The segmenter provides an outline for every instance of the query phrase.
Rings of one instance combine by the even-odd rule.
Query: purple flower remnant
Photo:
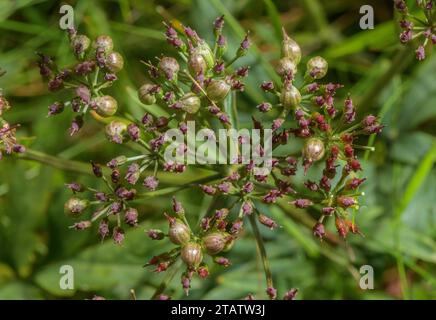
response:
[[[113,230],[113,240],[115,244],[121,245],[124,240],[124,232],[121,228],[117,227],[116,226]]]
[[[154,176],[149,176],[145,178],[143,182],[144,187],[145,187],[151,191],[155,191],[159,184],[159,183],[158,179]]]
[[[426,58],[425,49],[426,45],[431,47],[435,42],[436,38],[436,32],[434,27],[432,9],[434,1],[416,1],[416,6],[418,6],[419,10],[423,11],[422,18],[418,15],[415,16],[414,10],[409,10],[405,1],[403,0],[394,0],[394,7],[401,17],[399,21],[399,25],[402,30],[399,36],[399,39],[402,44],[406,44],[413,41],[415,42],[419,41],[421,42],[415,51],[416,60],[421,61]]]

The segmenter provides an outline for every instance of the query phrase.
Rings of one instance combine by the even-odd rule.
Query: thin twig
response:
[[[266,280],[267,288],[273,288],[273,281],[269,263],[267,256],[266,251],[262,237],[258,228],[256,219],[255,218],[254,214],[250,214],[249,218],[257,244],[258,249],[262,262],[264,270]],[[257,209],[255,209],[257,213]]]

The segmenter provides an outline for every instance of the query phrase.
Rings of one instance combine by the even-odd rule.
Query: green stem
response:
[[[69,160],[50,155],[31,149],[27,149],[25,153],[16,156],[18,159],[34,161],[62,170],[73,172],[81,174],[93,175],[90,164],[73,160]],[[212,172],[208,175],[198,179],[186,183],[186,181],[191,179],[194,175],[198,176],[198,172],[193,173],[182,182],[174,181],[173,175],[161,175],[160,180],[164,183],[174,184],[172,186],[182,185],[181,189],[194,186],[192,185],[200,184],[212,181],[222,177],[222,174],[217,172]],[[148,193],[143,196],[156,196],[159,191],[158,189],[157,191]],[[109,174],[108,168],[102,167],[104,174]],[[152,172],[144,172],[145,175],[150,175]]]
[[[258,228],[257,222],[254,214],[250,214],[249,218],[253,231],[253,233],[255,237],[258,249],[263,265],[266,280],[267,288],[273,288],[273,281],[269,263],[267,256],[266,251],[262,237]]]
[[[232,115],[234,119],[235,123],[234,124],[237,130],[239,130],[240,125],[239,120],[238,112],[237,107],[236,96],[236,92],[234,91],[231,92],[232,100]]]
[[[228,63],[226,63],[225,67],[227,68],[231,66],[239,57],[237,55],[231,59]]]
[[[41,152],[30,149],[27,149],[26,152],[18,156],[19,160],[20,159],[35,161],[63,170],[75,172],[83,174],[87,174],[91,175],[92,173],[90,165],[85,163],[72,160],[68,160],[49,155]]]

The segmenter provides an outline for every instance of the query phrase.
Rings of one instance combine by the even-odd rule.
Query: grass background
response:
[[[105,33],[113,37],[116,50],[124,54],[126,65],[111,93],[124,111],[140,116],[144,111],[137,101],[135,91],[145,79],[145,70],[139,61],[174,53],[163,37],[162,21],[176,19],[197,29],[202,37],[210,40],[212,19],[224,13],[226,17],[225,29],[232,53],[246,30],[250,30],[255,45],[243,63],[251,65],[251,77],[239,104],[242,125],[248,123],[255,106],[265,98],[257,85],[274,76],[270,63],[279,57],[280,29],[282,25],[300,43],[305,55],[323,55],[329,62],[329,81],[338,81],[346,85],[341,95],[351,92],[360,111],[378,114],[386,126],[384,133],[374,141],[376,152],[361,155],[368,180],[363,188],[366,194],[357,220],[366,238],[350,237],[347,244],[334,241],[320,243],[310,234],[316,212],[295,210],[285,205],[263,207],[264,211],[276,219],[282,227],[277,231],[262,230],[279,295],[292,287],[300,288],[298,299],[436,299],[436,169],[434,165],[436,157],[436,58],[432,55],[422,62],[415,61],[413,50],[399,45],[397,24],[393,19],[392,1],[332,0],[273,1],[269,0],[194,0],[168,1],[134,0],[90,1],[63,1],[73,6],[79,31],[93,37]],[[7,71],[0,84],[14,109],[5,116],[12,123],[22,123],[20,134],[31,149],[67,160],[81,161],[74,167],[66,160],[64,171],[32,161],[9,159],[0,161],[0,299],[88,298],[97,293],[111,299],[128,299],[130,289],[134,288],[139,299],[148,299],[164,277],[141,268],[150,256],[167,248],[167,244],[148,241],[144,234],[146,228],[163,226],[162,212],[170,207],[169,197],[152,198],[140,205],[142,225],[128,232],[126,243],[120,248],[109,241],[101,244],[93,230],[77,233],[66,228],[72,223],[63,213],[63,204],[69,195],[63,184],[75,179],[95,186],[95,179],[70,169],[89,171],[83,164],[92,159],[104,163],[115,154],[126,152],[123,147],[109,145],[103,136],[101,124],[89,120],[78,137],[70,138],[66,131],[72,116],[66,112],[54,118],[46,119],[47,107],[57,97],[49,95],[36,67],[36,50],[57,56],[59,64],[68,65],[72,60],[65,33],[58,28],[60,1],[2,0],[0,4],[0,66]],[[190,299],[236,299],[252,293],[261,298],[265,298],[263,272],[249,228],[229,255],[234,265],[227,269],[213,268],[212,276],[204,281],[194,280]],[[188,209],[189,219],[194,220],[211,202],[196,190],[185,190],[178,195]],[[374,5],[376,29],[363,31],[358,27],[359,9],[364,4]],[[75,290],[59,290],[59,266],[71,264],[75,270]],[[359,269],[363,264],[374,267],[375,290],[361,290],[358,285]],[[178,277],[174,278],[166,292],[182,299]],[[199,173],[189,172],[175,179],[185,180]],[[163,185],[172,183],[171,177],[165,177]],[[220,199],[220,205],[224,206],[227,199]]]

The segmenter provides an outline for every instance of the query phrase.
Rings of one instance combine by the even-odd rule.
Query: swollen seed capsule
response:
[[[203,255],[201,246],[197,243],[193,242],[189,242],[189,243],[182,247],[181,254],[181,258],[189,268],[196,268],[199,266],[203,259]]]
[[[198,46],[196,49],[196,52],[200,54],[204,59],[208,68],[211,68],[215,65],[214,58],[212,51],[209,46],[205,41],[202,41]]]
[[[200,53],[194,52],[189,56],[188,61],[188,67],[190,71],[193,75],[204,74],[207,68],[207,66],[206,62],[204,58]]]
[[[102,48],[104,53],[108,53],[112,52],[113,48],[113,42],[112,38],[106,35],[100,35],[95,39],[94,44],[93,43],[94,48]]]
[[[91,42],[89,38],[85,35],[77,35],[73,38],[72,39],[70,44],[76,55],[79,55],[85,52],[90,46]]]
[[[199,97],[195,94],[191,92],[186,94],[182,97],[180,101],[182,104],[182,110],[186,111],[188,113],[192,114],[196,113],[199,109],[201,105],[201,102]]]
[[[321,159],[324,155],[325,151],[325,149],[323,141],[317,138],[311,138],[306,141],[306,142],[303,148],[303,154],[305,158],[311,161],[317,161]]]
[[[117,52],[113,52],[109,54],[108,54],[106,58],[105,63],[106,66],[111,72],[116,73],[123,69],[124,64],[124,60],[122,56]]]
[[[87,200],[82,199],[74,197],[72,198],[71,198],[65,203],[64,208],[65,213],[72,216],[79,216],[87,207],[89,203]]]
[[[328,69],[328,65],[327,61],[323,58],[319,56],[310,59],[307,63],[307,71],[310,76],[314,79],[320,79],[324,77],[327,73]]]
[[[228,233],[222,232],[212,232],[210,233],[205,235],[202,240],[203,240],[203,246],[207,252],[208,254],[213,255],[217,254],[224,250],[225,247],[230,235]]]
[[[280,98],[280,101],[284,108],[288,108],[293,109],[300,105],[302,98],[301,94],[297,88],[292,85],[288,85],[283,87]]]
[[[289,75],[291,74],[294,75],[297,73],[297,69],[296,64],[291,58],[286,57],[281,59],[280,59],[276,67],[276,71],[280,76]]]
[[[155,85],[149,84],[143,84],[138,91],[138,97],[141,102],[146,105],[151,105],[155,103],[156,101],[155,95],[149,93],[150,91],[154,86]]]
[[[171,57],[162,57],[159,62],[158,65],[159,70],[161,71],[163,76],[167,79],[171,81],[171,80],[175,79],[180,68],[178,63],[177,60]]]
[[[114,120],[105,127],[105,132],[108,139],[113,142],[120,144],[122,143],[126,134],[127,130],[127,126],[124,122]]]
[[[108,95],[104,95],[106,96],[97,97],[94,101],[96,106],[96,111],[100,116],[104,117],[108,117],[112,116],[116,113],[117,109],[117,101],[112,97]]]
[[[173,220],[175,221],[170,222],[170,226],[168,235],[171,242],[178,245],[183,245],[189,242],[190,238],[190,231],[188,227],[183,222],[178,219]]]
[[[282,57],[290,58],[296,65],[300,62],[301,58],[301,49],[296,41],[295,41],[288,36],[286,32],[283,27],[282,32],[283,30],[283,39],[282,43],[281,50]]]
[[[215,102],[223,100],[228,94],[231,88],[231,87],[226,81],[222,80],[213,80],[207,85],[206,90],[206,92],[209,98]]]

